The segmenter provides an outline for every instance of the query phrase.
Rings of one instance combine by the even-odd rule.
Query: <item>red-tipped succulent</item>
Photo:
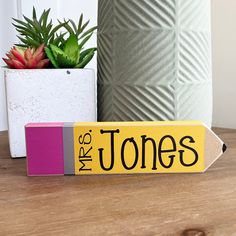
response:
[[[48,67],[48,66],[50,62],[47,58],[44,51],[45,45],[43,44],[36,48],[30,48],[22,49],[24,48],[13,47],[10,52],[5,55],[9,58],[3,58],[3,59],[8,66],[13,69],[40,69]]]

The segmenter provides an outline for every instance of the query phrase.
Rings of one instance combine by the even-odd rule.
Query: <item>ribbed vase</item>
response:
[[[99,0],[99,6],[98,53],[98,117],[100,121],[128,121],[151,120],[200,120],[210,126],[212,121],[212,86],[211,53],[210,0]]]

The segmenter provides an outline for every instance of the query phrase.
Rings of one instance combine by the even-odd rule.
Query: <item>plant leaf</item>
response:
[[[98,49],[96,48],[90,48],[88,49],[87,49],[81,52],[80,55],[80,62],[82,62],[82,61],[92,50],[94,52]]]
[[[37,47],[36,48],[40,46],[41,43],[40,42],[33,39],[27,36],[25,38],[29,44],[33,46],[33,47]]]
[[[64,28],[68,31],[70,35],[73,34],[77,33],[73,31],[73,30],[68,23],[70,21],[65,21],[64,19],[65,26],[64,24]],[[58,22],[61,24],[61,23],[59,20]]]
[[[27,45],[28,43],[28,42],[25,38],[18,36],[16,37],[23,43]]]
[[[53,26],[52,21],[52,19],[47,26],[46,28],[46,32],[48,35],[51,30]]]
[[[94,32],[97,28],[97,26],[96,26],[94,27],[93,27],[88,30],[84,33],[82,35],[80,38],[81,39],[89,34]]]
[[[42,36],[44,32],[39,23],[37,20],[34,20],[33,25],[34,23],[34,27],[36,31],[38,34],[39,38],[43,40]]]
[[[66,55],[64,54],[58,54],[57,59],[58,65],[59,63],[60,68],[74,68],[76,64],[76,61],[73,60]]]
[[[13,44],[18,47],[23,47],[24,48],[29,47],[25,44]]]
[[[63,26],[69,22],[65,22],[67,23],[62,23],[53,28],[54,29],[50,32],[49,37],[50,39],[60,28],[65,27]]]
[[[47,56],[51,62],[52,64],[55,68],[59,68],[59,66],[56,60],[55,59],[55,58],[50,48],[46,47],[45,50],[45,52]]]
[[[33,21],[27,17],[23,15],[23,17],[28,24],[34,27],[34,21]]]
[[[93,57],[95,53],[95,51],[91,51],[91,52],[87,54],[79,64],[74,67],[76,68],[83,68],[90,62]]]
[[[60,45],[64,45],[65,39],[64,41],[64,37],[67,33],[68,32],[64,33],[63,33],[59,35],[56,35],[55,41],[54,39],[54,35],[50,40],[52,44],[57,46],[60,47],[62,46]]]
[[[31,28],[27,27],[27,28],[23,26],[18,26],[20,25],[13,24],[14,27],[15,25],[16,30],[20,33],[24,33],[24,35],[31,35],[35,38],[38,38],[38,34]]]
[[[33,19],[37,19],[36,11],[34,5],[33,8],[33,14],[32,15]]]
[[[90,33],[87,37],[83,39],[81,43],[79,45],[80,49],[80,51],[83,47],[91,37],[93,34],[94,33]]]
[[[64,54],[64,53],[61,49],[56,46],[52,44],[50,44],[50,48],[55,58],[58,58],[56,57],[60,54]]]
[[[78,43],[77,38],[75,34],[71,34],[69,38],[66,40],[64,48],[64,53],[71,59],[77,61],[79,56],[79,48],[80,50]]]
[[[27,28],[31,26],[27,23],[26,23],[23,21],[13,18],[13,20],[17,23],[26,27]]]
[[[44,17],[46,11],[44,10],[42,14],[39,19],[39,24],[41,25],[43,21],[43,17]]]
[[[86,27],[87,27],[90,21],[88,21],[81,27],[80,32],[81,33],[82,33]]]
[[[75,22],[74,21],[70,19],[69,21],[71,24],[74,30],[74,32],[77,32],[77,28]]]
[[[78,25],[78,33],[80,34],[83,21],[83,14],[81,14]]]
[[[49,14],[51,9],[50,8],[41,16],[43,16],[42,20],[43,18],[43,27],[45,28],[47,24]],[[51,20],[51,22],[52,22],[52,21]]]

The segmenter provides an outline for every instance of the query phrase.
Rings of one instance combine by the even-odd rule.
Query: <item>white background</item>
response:
[[[213,72],[214,94],[214,113],[213,117],[214,121],[214,125],[219,127],[236,128],[236,0],[212,0],[212,32],[213,54]]]
[[[214,106],[213,125],[219,127],[236,128],[236,75],[236,18],[236,0],[212,0],[212,31],[213,53],[213,74],[214,96]],[[97,25],[97,0],[14,0],[0,0],[0,52],[1,58],[9,48],[17,41],[13,26],[11,26],[11,17],[21,17],[22,14],[30,16],[34,5],[39,13],[46,8],[51,8],[51,15],[54,19],[59,18],[59,19],[68,18],[78,21],[80,15],[83,11],[85,19],[91,19],[91,26]],[[5,101],[5,92],[2,73],[0,70],[0,130],[4,130],[7,129]],[[94,60],[89,66],[96,69],[96,61]],[[95,36],[91,44],[95,44],[96,40],[96,36]],[[3,65],[2,60],[0,65]]]

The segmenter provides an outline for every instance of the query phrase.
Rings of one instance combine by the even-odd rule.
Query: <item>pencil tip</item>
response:
[[[222,148],[223,154],[227,149],[227,148],[226,144],[223,144]]]

